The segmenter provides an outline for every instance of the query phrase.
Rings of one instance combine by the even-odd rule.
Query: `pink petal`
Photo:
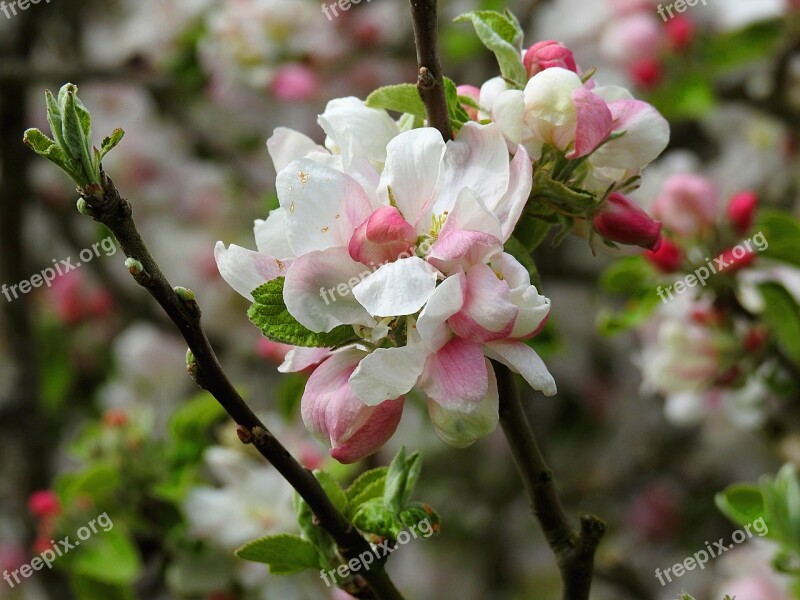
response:
[[[455,337],[452,339],[436,353],[429,357],[419,383],[420,387],[428,397],[447,409],[468,412],[474,410],[477,404],[487,394],[489,386],[488,375],[481,344]]]
[[[510,291],[508,285],[497,276],[491,268],[486,265],[476,265],[468,270],[465,280],[463,292],[465,300],[461,310],[450,318],[448,322],[456,335],[472,341],[481,343],[506,338],[511,334],[519,310],[510,300]]]
[[[417,239],[417,234],[414,228],[407,222],[396,208],[392,206],[385,206],[375,211],[361,224],[357,227],[349,243],[349,253],[353,259],[367,265],[380,265],[397,260],[400,255],[413,256],[412,250]]]
[[[603,142],[607,140],[612,130],[613,119],[610,111],[605,101],[586,88],[581,87],[573,91],[571,95],[577,114],[577,119],[574,149],[567,154],[567,158],[579,158],[590,154]]]

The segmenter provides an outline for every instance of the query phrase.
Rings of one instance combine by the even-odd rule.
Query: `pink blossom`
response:
[[[666,229],[678,235],[691,238],[701,235],[715,224],[717,214],[719,198],[718,190],[713,182],[701,176],[692,174],[679,174],[671,177],[665,182],[659,195],[653,203],[653,215],[662,221]]]
[[[667,238],[663,237],[661,243],[658,249],[654,251],[650,250],[645,251],[644,256],[647,260],[659,268],[659,270],[665,273],[672,273],[677,271],[680,267],[684,258],[682,250],[674,243]]]
[[[755,216],[758,205],[758,197],[753,191],[743,191],[733,196],[729,201],[727,208],[727,216],[732,225],[735,232],[741,235],[745,235],[752,228],[755,221]]]
[[[619,193],[612,193],[600,207],[593,217],[592,222],[595,229],[601,236],[610,241],[630,245],[637,245],[654,251],[658,250],[661,243],[661,223],[655,221],[631,199]]]
[[[287,64],[281,66],[277,71],[274,78],[270,84],[270,88],[273,94],[280,100],[288,102],[295,101],[303,101],[312,99],[317,93],[319,89],[319,82],[316,73],[308,67],[300,64]]]
[[[554,67],[560,67],[577,73],[577,68],[572,51],[560,42],[550,40],[538,42],[527,49],[523,59],[523,62],[530,78],[543,70]]]
[[[361,224],[355,230],[349,242],[348,247],[351,258],[366,265],[379,265],[393,261],[403,254],[409,256],[417,240],[417,234],[415,230],[403,217],[396,207],[386,206],[380,208],[374,212]]]
[[[60,513],[61,507],[60,502],[56,494],[50,490],[42,490],[32,493],[28,500],[28,508],[32,515],[38,518],[52,517],[56,516]]]

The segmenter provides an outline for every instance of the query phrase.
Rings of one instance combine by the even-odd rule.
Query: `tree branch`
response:
[[[445,142],[453,139],[452,129],[449,118],[445,94],[443,78],[437,45],[437,28],[438,24],[437,9],[437,0],[410,0],[418,64],[419,68],[417,86],[419,94],[425,106],[428,126],[434,127],[439,130]]]
[[[102,190],[78,190],[86,204],[84,211],[103,224],[114,234],[125,255],[139,263],[129,269],[137,282],[152,295],[181,333],[193,355],[188,370],[200,386],[212,394],[237,424],[242,441],[253,445],[280,473],[309,505],[322,527],[333,537],[344,559],[349,560],[371,550],[367,542],[332,503],[313,474],[302,466],[256,416],[236,390],[223,370],[201,324],[200,308],[192,296],[176,293],[149,252],[134,223],[130,204],[121,196],[109,177],[102,171]],[[354,593],[357,597],[381,600],[402,600],[402,596],[391,581],[382,563],[361,573],[362,579],[356,578],[356,585],[361,585]]]
[[[522,406],[516,387],[513,374],[505,365],[492,361],[498,381],[501,425],[510,447],[515,462],[531,502],[531,507],[556,558],[561,575],[563,590],[562,600],[588,600],[593,574],[594,553],[605,531],[605,523],[594,515],[580,514],[580,531],[574,530],[558,496],[552,472],[546,463]]]

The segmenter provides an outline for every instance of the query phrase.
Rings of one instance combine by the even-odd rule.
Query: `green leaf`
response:
[[[330,568],[338,564],[337,548],[334,540],[317,522],[314,514],[308,504],[295,492],[293,495],[293,502],[294,508],[303,539],[309,542],[317,549],[323,568]]]
[[[65,147],[62,130],[62,120],[60,108],[58,103],[49,90],[45,90],[45,94],[47,110],[47,119],[51,129],[51,132],[60,147]]]
[[[435,535],[439,533],[440,529],[440,516],[429,505],[417,502],[411,504],[402,510],[399,516],[400,520],[406,529],[411,530],[420,531],[420,524],[426,523],[425,529],[431,529],[430,535]]]
[[[138,550],[130,537],[116,527],[106,532],[101,530],[78,548],[74,550],[76,555],[70,569],[71,573],[111,585],[128,585],[134,583],[139,577],[143,569]]]
[[[59,478],[56,484],[56,491],[59,497],[65,505],[71,505],[81,496],[87,496],[96,500],[109,495],[122,485],[122,478],[118,468],[111,464],[96,462],[81,472],[65,474]]]
[[[420,97],[416,85],[407,83],[381,87],[369,94],[366,100],[367,107],[390,110],[398,112],[411,114],[421,119],[425,119],[426,114],[424,105]]]
[[[321,568],[319,554],[314,545],[296,535],[284,534],[273,535],[248,542],[235,551],[236,556],[242,559],[254,562],[270,564],[270,571],[277,574],[287,574],[294,573],[307,569],[317,569]]]
[[[495,54],[503,77],[521,89],[527,82],[527,72],[522,61],[522,47],[523,33],[517,20],[511,12],[507,11],[503,13],[485,10],[469,12],[461,15],[454,20],[455,23],[471,22],[479,38],[487,48]]]
[[[782,31],[784,27],[781,19],[757,22],[745,28],[727,33],[716,33],[700,40],[704,63],[715,70],[726,70],[740,67],[770,56],[779,49],[783,42]]]
[[[551,179],[545,171],[539,171],[534,177],[534,182],[529,206],[534,204],[538,201],[544,200],[558,207],[569,215],[583,217],[587,211],[592,210],[599,202],[598,197],[589,192],[568,186],[562,182]]]
[[[121,141],[125,134],[124,130],[117,128],[112,133],[110,136],[104,138],[101,145],[100,153],[100,161]]]
[[[283,297],[284,277],[280,277],[262,285],[252,292],[255,301],[248,311],[248,317],[262,332],[265,336],[274,341],[297,346],[330,348],[338,347],[359,339],[351,326],[343,325],[335,328],[327,333],[319,333],[313,332],[301,325],[288,311],[285,305]]]
[[[738,525],[743,526],[750,524],[764,516],[765,512],[764,496],[759,486],[752,484],[735,484],[718,493],[715,497],[715,503],[719,510]]]
[[[379,498],[375,498],[361,505],[353,517],[353,525],[361,531],[393,539],[403,530],[404,526],[394,511],[384,505],[383,500]]]
[[[790,359],[800,365],[800,307],[790,293],[778,283],[766,283],[758,286],[764,300],[764,308],[763,317],[775,335],[779,346],[783,349]]]
[[[761,251],[762,255],[800,267],[800,223],[790,215],[779,211],[771,210],[762,210],[759,215],[758,224],[759,232],[752,237],[760,239],[759,234],[763,235],[763,239],[769,244]]]
[[[72,162],[64,153],[55,141],[49,138],[38,129],[33,128],[25,131],[23,139],[24,143],[30,147],[36,153],[54,163],[74,179],[75,175],[74,166]]]
[[[465,123],[470,120],[469,116],[461,104],[457,90],[456,83],[446,77],[442,80],[444,81],[445,94],[449,118],[454,127],[458,130]]]
[[[339,484],[333,476],[323,470],[318,470],[313,472],[326,494],[337,509],[343,513],[347,512],[348,499],[345,493]]]
[[[397,514],[406,506],[421,471],[421,457],[419,452],[415,452],[410,456],[406,457],[405,447],[401,447],[391,463],[386,478],[384,497],[384,506]]]
[[[388,468],[383,466],[366,471],[356,478],[346,491],[346,495],[351,505],[357,505],[376,497],[382,497],[386,478],[388,472]]]

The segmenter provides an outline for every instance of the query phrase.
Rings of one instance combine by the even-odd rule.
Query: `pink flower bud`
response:
[[[302,101],[311,99],[315,96],[319,88],[319,83],[316,73],[306,66],[298,64],[289,64],[280,67],[270,85],[272,93],[280,100],[285,101]]]
[[[631,199],[619,193],[612,193],[600,207],[592,220],[595,230],[606,240],[623,244],[640,246],[654,251],[658,250],[661,243],[661,223],[655,221]]]
[[[529,77],[532,77],[543,70],[554,67],[560,67],[577,73],[577,68],[572,51],[560,42],[550,40],[539,42],[531,46],[526,52],[523,61]]]
[[[32,493],[28,500],[28,508],[32,515],[38,518],[42,518],[56,516],[60,513],[60,503],[55,493],[50,490],[42,490]]]
[[[289,351],[293,350],[293,346],[273,341],[264,337],[262,337],[257,340],[255,348],[256,353],[261,357],[270,362],[279,365],[283,363]]]
[[[676,234],[687,237],[694,237],[702,234],[715,224],[717,218],[718,196],[718,191],[713,182],[701,176],[692,174],[679,174],[671,177],[665,182],[659,195],[653,203],[653,215],[662,221],[666,229]]]
[[[349,254],[353,259],[366,265],[379,265],[394,261],[402,254],[407,253],[410,257],[417,238],[416,231],[403,217],[396,207],[386,206],[375,211],[356,229],[349,243]]]
[[[316,369],[307,382],[301,402],[301,413],[306,428],[331,448],[330,453],[333,458],[342,463],[353,463],[375,452],[393,435],[400,421],[405,397],[385,401],[375,406],[367,406],[353,392],[349,379],[359,362],[366,354],[362,351],[350,349],[336,352]]]
[[[656,251],[648,250],[644,252],[644,257],[661,271],[665,273],[669,273],[676,272],[680,267],[683,261],[683,252],[678,246],[668,239],[662,237],[662,243]]]
[[[696,27],[693,21],[687,15],[679,14],[666,22],[665,29],[667,38],[669,45],[674,51],[679,52],[686,50],[691,45],[695,38],[696,34]]]
[[[743,191],[733,196],[730,200],[727,207],[727,215],[736,233],[743,235],[747,233],[753,226],[755,219],[755,215],[758,203],[758,197],[753,191]]]
[[[731,275],[752,264],[756,258],[757,254],[752,248],[747,248],[743,246],[737,246],[721,253],[718,257],[724,266],[721,272]]]
[[[464,96],[474,99],[475,103],[479,103],[480,97],[480,89],[472,85],[459,85],[457,88],[457,95]],[[462,105],[472,121],[479,121],[478,111],[476,108],[463,104]]]
[[[652,89],[658,86],[663,79],[663,66],[660,60],[656,58],[644,58],[633,63],[629,68],[629,75],[637,87],[644,89]]]

